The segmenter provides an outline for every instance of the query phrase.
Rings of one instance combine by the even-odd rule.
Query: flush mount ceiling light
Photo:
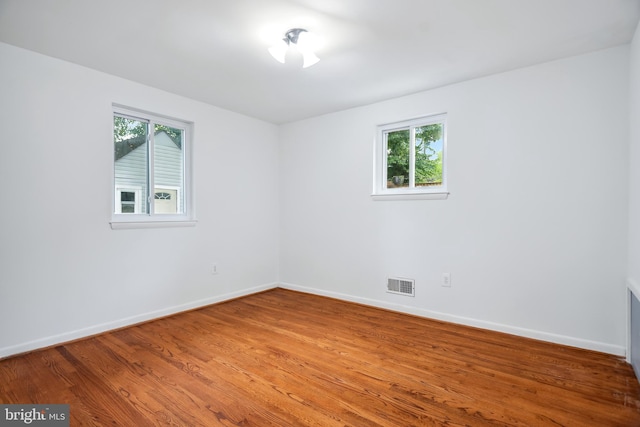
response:
[[[284,38],[280,40],[277,44],[268,49],[271,55],[278,61],[285,64],[286,55],[289,48],[293,47],[297,49],[303,57],[303,68],[306,68],[317,63],[319,59],[315,54],[311,35],[307,30],[299,28],[294,28],[287,31]]]

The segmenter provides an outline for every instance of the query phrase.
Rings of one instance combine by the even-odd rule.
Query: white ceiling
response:
[[[55,57],[278,124],[379,101],[477,77],[626,43],[631,40],[640,16],[640,0],[164,0],[0,0],[0,41]],[[275,62],[266,49],[292,27],[302,27],[317,34],[323,44],[317,53],[322,60],[311,68],[301,69],[300,58],[294,57],[285,65]]]

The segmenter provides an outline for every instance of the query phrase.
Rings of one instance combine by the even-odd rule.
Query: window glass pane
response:
[[[154,131],[154,190],[156,197],[154,197],[154,212],[161,214],[182,214],[184,211],[184,189],[183,178],[184,156],[183,144],[184,140],[184,131],[156,123]]]
[[[135,190],[133,191],[125,189],[119,189],[116,204],[116,213],[140,213],[139,194]]]
[[[135,213],[136,197],[136,193],[129,191],[121,191],[120,196],[120,213]]]
[[[133,188],[142,188],[142,194],[146,194],[147,183],[148,179],[148,157],[147,153],[148,147],[147,141],[148,127],[147,123],[143,121],[114,115],[114,163],[115,189],[124,187]],[[121,213],[147,213],[147,208],[146,203],[140,203],[140,212],[134,212],[135,202],[128,200],[121,199],[122,204],[121,209]],[[121,192],[123,198],[127,194],[133,194],[126,192]],[[125,208],[124,202],[128,202],[128,207]]]
[[[443,170],[443,123],[437,123],[415,128],[415,186],[436,186],[442,184]]]
[[[121,193],[121,201],[124,202],[135,202],[135,192],[128,192],[124,191],[122,192]]]
[[[409,178],[410,164],[410,132],[408,128],[405,130],[392,131],[386,134],[387,144],[387,188],[408,187],[410,182]]]

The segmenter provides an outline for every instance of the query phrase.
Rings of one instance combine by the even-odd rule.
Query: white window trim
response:
[[[448,153],[447,146],[448,133],[446,112],[387,124],[378,125],[375,140],[373,186],[372,199],[378,201],[405,200],[440,200],[447,199],[449,194],[447,187],[447,175],[448,171],[447,162]],[[415,187],[414,165],[415,159],[414,144],[412,144],[410,163],[410,187],[395,188],[391,189],[386,187],[387,183],[387,149],[384,134],[390,131],[404,129],[427,125],[436,123],[443,123],[443,176],[442,185],[435,187]]]
[[[114,114],[126,116],[136,119],[150,120],[157,123],[184,130],[183,151],[184,149],[183,166],[183,184],[184,188],[180,195],[184,198],[184,214],[153,214],[153,200],[149,201],[151,212],[146,214],[124,214],[116,212],[118,199],[114,196],[112,202],[110,227],[114,229],[158,228],[179,227],[192,227],[196,225],[193,185],[194,174],[192,161],[193,127],[193,122],[173,118],[117,104],[112,104],[111,126],[113,130],[113,118]],[[111,186],[115,188],[115,169],[112,162]],[[149,183],[153,182],[153,172],[150,171]],[[149,192],[151,198],[155,190]],[[140,193],[140,199],[145,196]],[[135,203],[139,203],[137,196]],[[149,188],[154,188],[150,183]],[[113,144],[113,133],[111,140]]]
[[[443,200],[447,199],[450,193],[442,191],[420,192],[410,192],[406,191],[390,194],[392,193],[372,194],[371,196],[372,200],[379,201],[409,200]]]
[[[110,223],[112,230],[129,229],[161,228],[191,227],[194,227],[198,222],[195,220],[163,220],[158,218],[151,220],[143,220],[135,221],[137,220],[125,221],[111,221]]]

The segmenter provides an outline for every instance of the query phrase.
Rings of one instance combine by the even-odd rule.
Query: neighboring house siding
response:
[[[166,133],[161,132],[155,136],[155,189],[170,188],[177,189],[177,206],[182,206],[182,202],[183,194],[182,190],[183,186],[182,180],[183,174],[182,150],[174,143]]]
[[[183,171],[182,152],[166,133],[161,132],[154,136],[155,150],[154,156],[155,164],[155,188],[182,188],[182,175]],[[146,169],[147,161],[147,143],[144,143],[115,161],[115,189],[140,189],[143,196],[147,193],[147,173]],[[146,203],[141,202],[141,213],[146,213]],[[182,192],[180,189],[179,194],[178,205],[182,206]]]
[[[129,190],[140,190],[139,194],[143,197],[147,192],[147,173],[146,169],[147,165],[147,143],[144,143],[119,159],[115,161],[115,184],[116,190],[126,191]],[[140,213],[146,213],[146,203],[143,200],[139,201]]]
[[[155,176],[156,186],[181,186],[182,173],[182,155],[181,151],[165,133],[160,133],[155,138],[155,166],[156,164]]]

